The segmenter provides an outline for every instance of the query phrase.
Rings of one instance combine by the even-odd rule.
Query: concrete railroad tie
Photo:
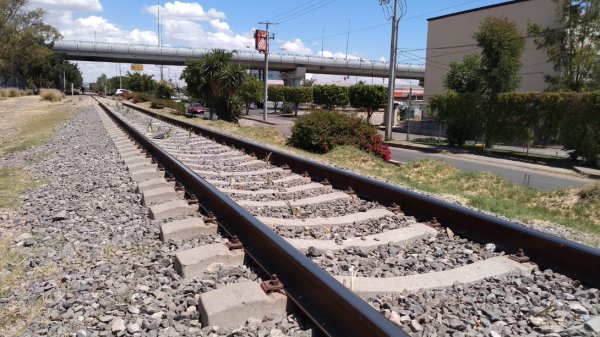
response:
[[[353,197],[343,192],[335,192],[317,196],[294,200],[284,201],[285,200],[262,201],[242,200],[236,201],[239,205],[247,207],[275,207],[302,206],[325,203],[327,202],[339,200],[352,198]]]
[[[387,216],[394,216],[395,214],[385,209],[380,208],[378,209],[372,209],[365,212],[360,212],[337,217],[325,218],[320,217],[301,219],[287,219],[268,217],[257,217],[257,219],[266,225],[272,227],[282,226],[285,227],[325,227],[350,225],[371,220],[375,220]]]
[[[249,318],[253,318],[261,321],[266,315],[279,316],[286,315],[287,299],[285,295],[275,292],[267,295],[261,288],[259,284],[253,281],[248,281],[244,282],[231,284],[215,290],[201,294],[200,297],[199,310],[202,326],[218,326],[222,328],[236,328],[244,325]]]
[[[218,226],[213,223],[205,223],[201,218],[195,217],[175,220],[160,225],[160,237],[163,242],[167,242],[170,240],[178,240],[189,239],[204,235],[209,235],[217,233]]]
[[[386,295],[408,291],[417,291],[421,289],[434,289],[450,287],[456,283],[465,284],[479,282],[486,278],[498,276],[518,274],[529,274],[535,266],[528,263],[522,264],[512,260],[505,256],[497,256],[488,259],[448,270],[421,274],[417,274],[399,277],[378,278],[372,277],[356,277],[353,281],[351,276],[336,276],[336,279],[360,296],[367,297],[367,296]]]
[[[201,275],[210,267],[216,265],[227,267],[241,266],[244,262],[245,254],[243,249],[230,250],[224,243],[216,243],[214,244],[207,244],[191,249],[179,252],[175,256],[174,267],[179,274],[184,278],[189,278]]]
[[[318,240],[298,239],[286,238],[287,241],[300,251],[305,252],[311,247],[323,250],[342,250],[351,247],[357,247],[369,250],[374,249],[380,245],[393,244],[400,244],[414,242],[426,236],[433,236],[437,234],[437,230],[423,224],[415,223],[405,227],[374,235],[366,236],[362,238],[358,237],[354,237],[343,241],[342,244],[338,244],[333,240]]]

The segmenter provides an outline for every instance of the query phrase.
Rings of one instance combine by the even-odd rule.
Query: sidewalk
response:
[[[406,133],[392,132],[393,140],[384,142],[390,147],[414,150],[426,153],[455,156],[471,160],[519,167],[536,170],[541,170],[565,174],[577,173],[593,179],[600,179],[600,170],[572,165],[566,158],[566,152],[559,148],[554,147],[542,148],[530,148],[528,155],[525,148],[503,145],[495,147],[498,151],[477,150],[454,147],[439,147],[432,145],[421,144],[406,140]],[[267,122],[263,122],[262,110],[254,110],[248,115],[243,115],[242,119],[247,121],[249,125],[269,125],[275,128],[287,136],[291,136],[291,128],[294,124],[295,118],[288,115],[284,116],[276,114],[270,111],[267,117]],[[429,136],[417,135],[409,134],[411,140],[422,138],[433,138]],[[378,127],[378,133],[384,136],[384,129]],[[500,151],[508,151],[503,153]]]
[[[593,179],[600,179],[600,170],[596,169],[572,165],[566,158],[545,158],[528,155],[518,147],[513,147],[503,146],[503,149],[521,153],[503,153],[481,150],[476,150],[452,147],[439,147],[431,145],[421,144],[403,140],[401,139],[406,139],[406,134],[393,132],[391,141],[383,142],[390,147],[400,148],[435,154],[452,155],[474,160],[502,164],[507,164],[530,169],[540,169],[560,173],[574,172]],[[382,135],[384,131],[379,131]]]

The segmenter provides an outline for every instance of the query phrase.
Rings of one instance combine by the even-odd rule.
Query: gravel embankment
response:
[[[17,299],[28,306],[42,306],[39,314],[29,324],[21,323],[6,332],[6,336],[147,336],[229,336],[232,332],[200,326],[197,309],[199,294],[231,283],[258,278],[249,267],[218,269],[195,279],[185,280],[178,276],[172,267],[174,251],[189,248],[210,239],[189,240],[181,243],[161,244],[158,238],[158,225],[147,218],[147,209],[139,204],[139,197],[125,167],[117,161],[118,155],[90,99],[68,124],[58,130],[53,140],[40,150],[49,156],[27,168],[34,174],[48,182],[44,186],[26,193],[22,207],[14,212],[3,215],[3,235],[23,238],[31,234],[24,247],[15,247],[26,255],[27,272],[32,274],[37,267],[54,271],[42,280],[34,281],[23,279],[28,285],[28,291]],[[280,335],[309,336],[311,330],[299,329],[296,317],[290,316],[265,322],[253,321],[234,336]],[[0,303],[16,299],[6,295]],[[2,271],[1,278],[11,272]]]

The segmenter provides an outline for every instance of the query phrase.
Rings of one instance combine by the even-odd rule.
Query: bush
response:
[[[312,87],[313,91],[313,100],[315,104],[323,105],[326,110],[333,110],[337,106],[344,106],[349,104],[348,92],[348,88],[340,86],[332,85],[317,85]]]
[[[56,102],[61,101],[64,97],[63,93],[58,90],[54,89],[41,89],[40,92],[40,96],[42,100],[48,100],[46,101]]]
[[[0,91],[0,97],[19,97],[27,95],[31,95],[30,91],[17,89],[18,88],[1,88]]]
[[[156,97],[160,99],[169,99],[174,95],[175,91],[175,87],[173,84],[166,81],[161,81],[157,84],[156,93]]]
[[[170,113],[177,115],[185,115],[186,111],[185,106],[182,102],[175,102],[169,99],[152,99],[151,104],[151,108],[154,108],[153,105],[157,107],[157,109],[168,108],[174,110]]]
[[[293,103],[293,107],[295,115],[297,115],[299,103],[308,103],[312,101],[313,97],[313,92],[312,87],[285,87],[284,93],[285,101],[288,102]],[[284,112],[287,113],[292,113],[290,112]]]
[[[284,102],[282,106],[281,112],[284,114],[290,114],[294,113],[295,109],[295,104],[291,102]]]
[[[331,150],[336,146],[341,145],[353,145],[372,153],[386,160],[390,160],[390,153],[388,147],[384,145],[381,136],[377,134],[376,129],[364,121],[356,117],[338,112],[326,111],[321,110],[312,112],[297,119],[292,129],[292,134],[288,141],[291,146],[317,153],[325,153]]]

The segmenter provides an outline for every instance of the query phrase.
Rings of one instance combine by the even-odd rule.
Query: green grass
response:
[[[425,160],[415,161],[399,166],[391,165],[376,157],[361,150],[348,146],[337,147],[325,154],[315,154],[289,147],[285,143],[286,137],[271,127],[243,127],[221,121],[211,121],[168,115],[174,118],[241,137],[308,158],[324,162],[372,177],[437,195],[488,212],[525,222],[533,221],[554,223],[596,235],[595,239],[586,243],[600,247],[600,183],[579,188],[561,189],[550,191],[539,190],[512,183],[499,176],[488,173],[463,172],[439,160]]]

